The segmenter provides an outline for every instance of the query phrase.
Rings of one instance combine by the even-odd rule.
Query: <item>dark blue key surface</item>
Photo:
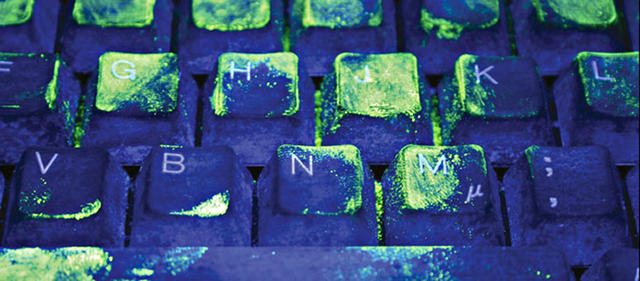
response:
[[[226,53],[219,57],[216,73],[210,76],[205,85],[204,92],[202,146],[224,145],[232,147],[240,162],[246,165],[265,165],[277,147],[285,142],[311,146],[314,142],[314,89],[312,81],[307,75],[296,55],[288,52],[259,54]]]
[[[313,76],[323,76],[330,72],[335,58],[339,54],[345,52],[372,53],[389,53],[397,51],[395,18],[396,12],[394,2],[390,0],[362,0],[333,2],[324,0],[320,1],[310,0],[294,0],[289,2],[288,12],[290,16],[290,37],[291,51],[299,55],[304,62],[309,74]]]
[[[77,245],[113,247],[124,245],[124,223],[129,180],[125,173],[110,158],[106,151],[97,149],[45,148],[31,148],[26,150],[15,172],[9,194],[9,211],[5,228],[3,245],[11,247],[38,246],[52,247]]]
[[[487,280],[570,280],[570,272],[561,252],[547,248],[452,247],[448,246],[432,247],[309,247],[301,248],[279,247],[228,247],[208,248],[204,247],[182,248],[85,248],[81,247],[48,249],[31,248],[15,249],[0,249],[0,262],[7,277],[37,279],[41,276],[60,276],[100,280],[104,279],[199,280],[431,280],[445,279],[482,281]],[[32,263],[22,258],[30,257],[43,263]]]
[[[367,166],[363,163],[359,150],[351,145],[317,147],[293,145],[281,145],[258,179],[258,202],[259,206],[258,245],[263,246],[334,246],[377,245],[376,209],[373,180]]]
[[[26,147],[35,145],[52,146],[71,146],[73,139],[73,130],[75,126],[75,116],[80,95],[80,85],[69,70],[65,63],[61,61],[53,54],[40,54],[0,53],[0,109],[0,164],[16,164],[22,152]]]
[[[534,144],[547,145],[554,145],[551,122],[549,118],[544,88],[535,63],[530,57],[486,57],[466,54],[457,59],[454,71],[443,79],[438,87],[439,107],[443,145],[478,144],[484,148],[488,159],[492,164],[505,166],[512,164],[518,157],[521,151]]]
[[[26,0],[7,0],[0,2],[0,7],[3,17],[0,21],[0,36],[3,38],[0,41],[0,51],[5,52],[28,53],[53,53],[56,40],[56,33],[58,22],[58,13],[60,9],[60,1],[36,0],[24,1]]]
[[[249,246],[251,242],[252,182],[247,170],[239,165],[232,150],[227,147],[176,149],[154,148],[137,178],[135,189],[135,199],[132,223],[131,246]]]
[[[616,163],[638,163],[638,120],[639,96],[638,77],[639,73],[638,52],[622,53],[605,53],[581,52],[575,59],[571,68],[557,79],[553,90],[558,110],[559,128],[562,135],[563,146],[573,146],[599,144],[607,147]]]
[[[622,183],[605,148],[597,146],[562,148],[532,146],[526,150],[518,161],[508,171],[503,180],[512,244],[515,247],[545,245],[564,251],[570,265],[588,265],[594,263],[607,249],[630,246],[631,241],[622,194]]]
[[[624,0],[623,3],[624,12],[627,24],[629,35],[632,45],[632,50],[639,51],[639,30],[640,8],[640,4],[638,1],[630,0]]]
[[[452,69],[457,58],[462,54],[469,53],[484,56],[507,56],[511,54],[506,13],[507,7],[503,1],[494,0],[486,1],[465,1],[461,0],[445,1],[401,1],[400,6],[402,16],[402,37],[406,50],[416,55],[424,72],[428,74],[443,74]]]
[[[269,0],[253,1],[247,0],[237,1],[218,1],[217,5],[226,6],[226,10],[208,3],[217,1],[200,0],[201,5],[193,6],[194,0],[189,1],[180,1],[178,5],[179,13],[179,55],[184,61],[189,71],[196,74],[210,74],[214,69],[219,55],[226,52],[255,52],[259,53],[283,51],[282,41],[289,39],[284,37],[284,0]],[[203,27],[199,27],[194,24],[194,8],[203,17]],[[264,1],[269,4],[269,12],[259,11],[259,3]],[[267,22],[260,21],[256,15],[263,15]],[[254,18],[254,21],[245,22],[249,18]],[[221,13],[217,10],[224,10],[228,13]]]
[[[570,64],[571,60],[581,51],[606,52],[620,52],[626,50],[625,43],[627,35],[625,33],[613,0],[603,0],[587,2],[556,1],[548,0],[515,0],[511,5],[516,49],[519,55],[530,56],[537,62],[542,75],[557,75]],[[539,3],[537,7],[534,2]]]
[[[612,281],[635,280],[639,279],[638,262],[638,249],[628,248],[616,248],[608,251],[580,277],[580,281]]]
[[[139,165],[148,154],[153,146],[176,147],[194,147],[194,136],[198,90],[197,86],[191,75],[181,70],[175,54],[171,53],[152,54],[109,53],[102,54],[99,66],[93,73],[89,80],[83,115],[83,129],[78,133],[79,145],[83,147],[99,147],[108,149],[116,161],[125,164],[134,164]]]
[[[636,233],[637,235],[640,223],[639,218],[640,211],[639,202],[639,195],[640,187],[639,174],[639,170],[638,166],[634,166],[628,173],[626,177],[626,182],[627,194],[628,194],[634,219],[635,219]]]
[[[117,2],[90,0],[69,0],[63,10],[66,20],[63,24],[61,38],[61,57],[69,63],[74,72],[89,73],[93,71],[97,65],[99,56],[106,51],[114,51],[136,53],[147,53],[170,52],[171,30],[174,2],[169,0],[135,1]],[[153,4],[150,10],[144,9],[148,3]],[[81,6],[75,6],[80,2],[86,4]],[[141,16],[145,20],[140,20]]]
[[[501,220],[497,180],[490,165],[486,160],[482,148],[476,145],[446,147],[438,146],[429,146],[407,145],[400,151],[383,177],[382,185],[384,197],[384,220],[386,245],[505,245],[505,239]]]

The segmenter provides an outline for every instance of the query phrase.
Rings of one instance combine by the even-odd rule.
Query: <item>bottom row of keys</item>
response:
[[[157,148],[148,157],[133,185],[125,173],[105,150],[95,149],[31,148],[24,153],[9,191],[9,215],[6,223],[3,246],[15,247],[34,246],[91,246],[116,247],[124,245],[127,193],[133,188],[130,246],[251,246],[252,232],[257,233],[257,244],[263,246],[376,246],[381,240],[387,245],[505,245],[508,238],[504,226],[509,225],[513,246],[552,246],[565,252],[571,265],[590,264],[608,249],[629,246],[631,242],[624,204],[622,184],[611,163],[607,150],[601,147],[579,147],[571,148],[529,147],[505,177],[504,184],[508,221],[503,221],[497,179],[480,146],[474,145],[444,147],[409,145],[400,150],[378,186],[356,147],[349,145],[320,147],[281,145],[257,181],[257,202],[252,202],[253,182],[247,170],[240,166],[233,151],[226,147],[174,149]]]
[[[0,249],[0,278],[7,280],[21,279],[28,280],[48,280],[53,278],[67,280],[172,280],[177,278],[181,280],[475,280],[573,280],[572,273],[561,252],[548,248],[453,247],[449,246],[415,247],[360,247],[324,248],[306,247],[302,248],[284,247],[225,247],[211,248],[201,247],[179,248],[104,248],[76,247],[52,249],[29,248],[15,249]],[[582,280],[594,280],[609,281],[638,279],[638,260],[637,249],[620,248],[609,251],[583,275]]]

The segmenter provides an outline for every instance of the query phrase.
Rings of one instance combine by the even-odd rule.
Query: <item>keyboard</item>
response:
[[[639,280],[639,104],[638,1],[632,0],[239,0],[0,0],[0,165],[0,280],[587,280]]]

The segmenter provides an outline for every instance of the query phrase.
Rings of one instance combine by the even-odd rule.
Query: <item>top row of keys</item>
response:
[[[633,49],[637,50],[637,30],[632,27],[637,24],[637,3],[625,0],[623,6],[626,17],[621,17],[613,0],[601,0],[590,3],[576,3],[564,0],[516,0],[508,6],[500,0],[402,1],[397,7],[402,15],[401,29],[396,30],[395,12],[396,6],[393,0],[290,0],[287,8],[283,0],[193,0],[181,1],[177,4],[179,53],[193,74],[206,74],[213,70],[212,62],[223,52],[266,52],[293,51],[307,63],[307,71],[313,76],[324,75],[330,71],[333,59],[342,52],[385,53],[398,51],[397,32],[401,32],[404,49],[416,55],[423,71],[429,74],[444,74],[461,54],[468,53],[485,56],[507,56],[516,52],[521,55],[531,56],[538,62],[542,75],[556,75],[579,51],[627,52],[627,39],[621,19],[627,18]],[[174,2],[169,0],[139,0],[117,1],[76,0],[64,5],[62,11],[64,20],[60,37],[62,60],[69,62],[74,72],[87,73],[92,70],[99,55],[108,51],[139,53],[168,52],[170,47]],[[57,11],[61,9],[59,1],[25,0],[8,0],[0,2],[0,30],[7,39],[0,43],[0,52],[52,53],[56,39]],[[515,43],[510,42],[506,16],[509,8],[513,15]],[[289,33],[285,32],[285,9],[290,14]]]

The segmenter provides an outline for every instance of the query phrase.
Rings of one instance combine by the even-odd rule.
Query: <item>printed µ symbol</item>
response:
[[[9,61],[0,61],[0,72],[11,72],[9,66],[13,65],[13,62]]]

